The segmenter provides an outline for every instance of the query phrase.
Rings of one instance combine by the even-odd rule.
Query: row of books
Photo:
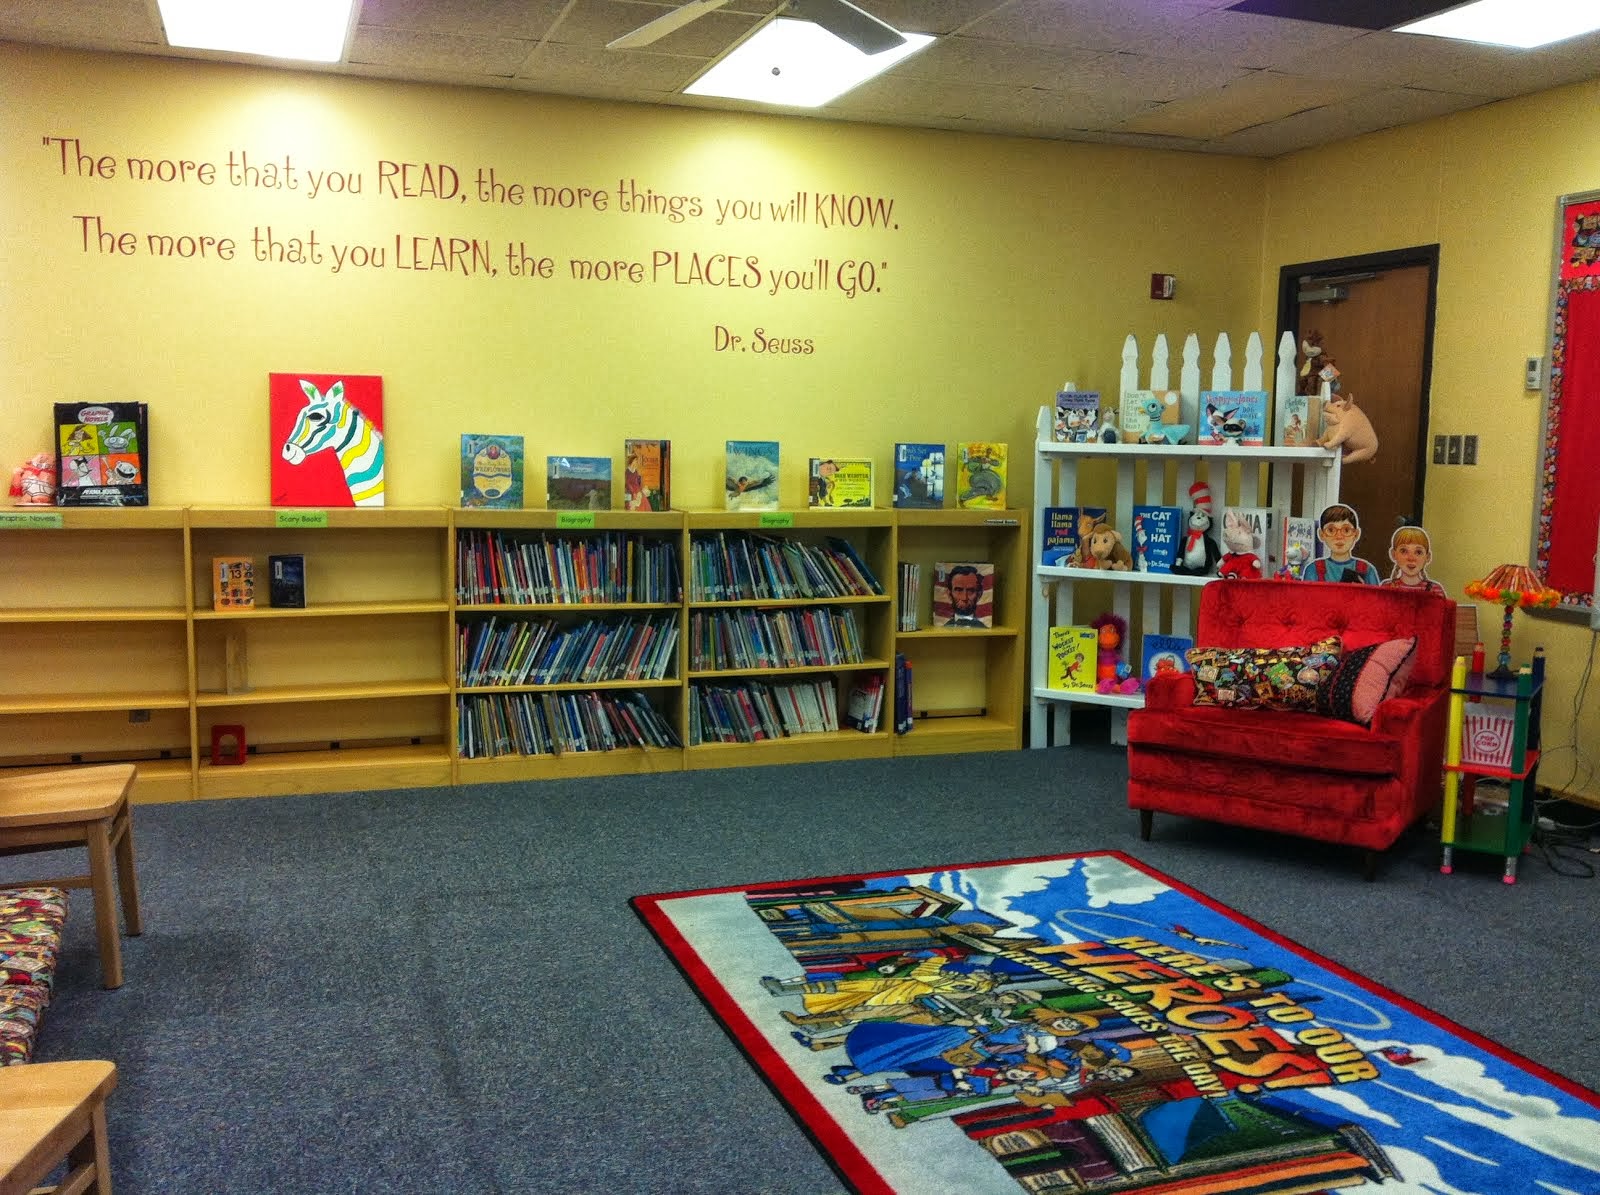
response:
[[[858,678],[847,697],[844,720],[844,725],[865,733],[874,733],[879,727],[884,701],[884,681],[881,675],[874,673]]]
[[[902,653],[897,653],[894,660],[895,676],[895,709],[894,732],[899,736],[910,732],[914,723],[914,704],[913,691],[914,679],[912,662]]]
[[[884,593],[879,582],[848,540],[831,536],[819,545],[788,538],[778,539],[741,532],[719,532],[691,537],[690,601],[776,600],[878,595]]]
[[[461,507],[523,509],[526,495],[524,437],[505,434],[462,434],[460,450]],[[725,442],[725,508],[732,510],[776,510],[780,508],[780,443],[773,440],[729,440]],[[613,508],[613,458],[567,454],[546,457],[546,506],[550,509],[607,510]],[[808,506],[816,508],[869,508],[875,505],[875,468],[870,456],[808,457]],[[625,440],[622,509],[642,511],[671,508],[671,444],[669,440]],[[944,506],[946,445],[908,442],[894,445],[894,507],[940,507]],[[964,508],[1005,508],[1006,444],[966,441],[957,445],[958,479],[957,504]]]
[[[554,619],[506,619],[493,616],[479,621],[464,622],[457,628],[457,675],[462,686],[588,683],[625,680],[660,680],[670,675],[680,626],[676,614],[595,619],[565,625]]]
[[[691,745],[706,743],[747,743],[839,730],[837,686],[831,677],[813,680],[786,682],[695,683],[690,685],[689,740]]]
[[[457,601],[466,604],[542,604],[631,602],[673,604],[682,601],[675,540],[614,532],[577,536],[474,530],[463,530],[457,538]]]
[[[255,563],[253,556],[218,556],[212,558],[211,569],[213,608],[218,611],[252,609],[256,606]],[[305,562],[302,554],[277,554],[267,556],[268,596],[272,608],[306,608]]]
[[[716,610],[696,610],[691,613],[689,638],[690,668],[696,671],[786,667],[809,667],[863,662],[865,655],[854,609],[807,608]]]
[[[902,561],[898,564],[899,578],[897,624],[899,632],[912,632],[920,629],[920,589],[921,565],[915,562]]]
[[[1216,546],[1209,571],[1216,572],[1216,560],[1227,554],[1256,556],[1263,576],[1273,576],[1283,569],[1296,570],[1317,556],[1319,548],[1315,518],[1289,515],[1285,509],[1254,506],[1226,506],[1206,534]],[[1120,529],[1113,529],[1127,550],[1126,566],[1133,571],[1163,574],[1175,572],[1187,531],[1187,512],[1178,506],[1138,504],[1132,506],[1128,534],[1124,537]],[[1043,566],[1106,567],[1090,550],[1090,538],[1096,528],[1113,526],[1106,507],[1097,506],[1045,507],[1041,520],[1040,562]]]
[[[1261,390],[1203,390],[1191,406],[1177,390],[1132,390],[1123,392],[1115,402],[1103,400],[1099,391],[1062,390],[1055,395],[1053,438],[1056,442],[1079,443],[1104,442],[1113,443],[1266,446],[1271,422],[1269,395]],[[1314,445],[1322,432],[1322,408],[1320,398],[1296,394],[1285,397],[1276,443],[1289,448]]]
[[[458,696],[457,745],[461,758],[474,759],[513,755],[532,756],[608,751],[629,747],[680,747],[677,733],[641,693],[620,691],[585,692],[489,694]]]
[[[1074,692],[1094,692],[1098,682],[1099,652],[1099,632],[1094,626],[1050,626],[1048,633],[1046,681],[1048,688]],[[1153,633],[1143,634],[1141,641],[1141,659],[1138,677],[1142,684],[1161,671],[1190,671],[1186,653],[1194,644],[1193,638]]]

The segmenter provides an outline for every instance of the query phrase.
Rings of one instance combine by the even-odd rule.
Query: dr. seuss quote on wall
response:
[[[312,163],[288,153],[270,155],[235,146],[195,159],[148,156],[126,147],[88,142],[74,135],[45,134],[40,141],[50,170],[85,182],[85,201],[63,232],[72,249],[109,258],[164,259],[345,275],[374,271],[407,272],[525,286],[697,288],[771,298],[806,291],[856,303],[883,294],[890,278],[889,261],[858,248],[866,234],[893,234],[900,230],[894,197],[806,189],[782,194],[683,194],[631,177],[580,182],[515,177],[491,164],[374,159],[364,163]],[[285,201],[282,217],[246,227],[133,227],[94,206],[96,184],[109,183],[267,195]],[[569,213],[597,213],[621,221],[657,221],[663,228],[719,230],[704,249],[663,246],[640,253],[577,252],[551,243],[549,233]],[[769,234],[787,229],[838,234],[839,254],[792,260],[721,247],[730,231]],[[528,237],[445,235],[427,224],[443,204],[527,216]],[[714,351],[809,355],[819,348],[811,335],[776,336],[759,327],[737,331],[718,324],[707,345]],[[349,240],[319,230],[315,205],[366,203],[383,215],[384,230]]]

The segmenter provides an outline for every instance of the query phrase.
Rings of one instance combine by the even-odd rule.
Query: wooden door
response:
[[[1380,441],[1376,458],[1348,466],[1341,475],[1340,498],[1359,513],[1363,534],[1356,552],[1387,573],[1389,536],[1401,522],[1421,522],[1428,417],[1427,392],[1430,371],[1434,261],[1416,261],[1359,270],[1352,261],[1316,264],[1338,266],[1338,272],[1318,271],[1291,277],[1288,309],[1293,312],[1296,343],[1308,332],[1320,332],[1324,349],[1341,372],[1340,386],[1371,419]],[[1330,301],[1298,302],[1298,293],[1331,290],[1344,296]],[[1285,274],[1305,267],[1285,267]]]

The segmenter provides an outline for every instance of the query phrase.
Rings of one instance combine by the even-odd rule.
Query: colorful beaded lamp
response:
[[[1497,567],[1481,580],[1469,582],[1464,589],[1469,597],[1501,605],[1504,609],[1501,640],[1497,667],[1486,675],[1492,679],[1511,680],[1517,675],[1510,662],[1510,644],[1513,613],[1518,607],[1553,607],[1561,598],[1561,592],[1547,587],[1535,571],[1525,566],[1506,564]]]

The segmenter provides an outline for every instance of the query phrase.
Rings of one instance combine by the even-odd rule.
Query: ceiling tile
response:
[[[1214,147],[1224,152],[1270,157],[1361,134],[1468,109],[1485,103],[1482,97],[1411,89],[1384,89],[1217,138]]]
[[[401,30],[494,38],[536,39],[545,35],[566,6],[566,0],[361,0],[358,19],[360,26]]]
[[[464,72],[507,78],[515,75],[518,67],[537,45],[531,41],[362,27],[357,29],[348,56],[350,61],[372,65],[427,69],[431,71]]]
[[[143,0],[88,0],[72,3],[44,3],[39,0],[0,0],[0,38],[22,41],[38,41],[50,44],[73,44],[81,40],[99,45],[122,40],[142,44],[158,44],[164,41],[163,31],[153,12],[153,5]]]
[[[1306,78],[1263,71],[1251,74],[1216,91],[1166,104],[1121,126],[1125,131],[1209,139],[1224,136],[1239,130],[1355,96],[1366,88],[1336,80]]]
[[[700,74],[708,63],[692,58],[641,51],[617,52],[547,43],[529,57],[517,74],[518,83],[548,86],[566,94],[618,96],[618,85],[636,86],[653,93],[668,93],[680,90]]]

